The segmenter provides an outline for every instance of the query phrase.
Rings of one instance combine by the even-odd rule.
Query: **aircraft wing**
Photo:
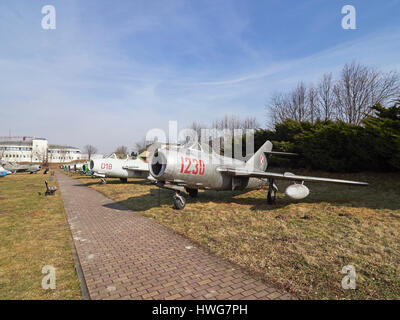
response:
[[[101,178],[105,178],[106,177],[104,173],[101,173],[93,172],[92,176]]]
[[[229,168],[224,168],[220,167],[222,168],[217,168],[217,171],[227,175],[242,177],[249,177],[260,178],[273,179],[295,181],[323,182],[332,183],[342,184],[357,185],[361,185],[365,186],[369,183],[347,180],[335,179],[319,177],[313,177],[307,176],[295,175],[291,173],[282,173],[284,174],[277,173],[257,171],[251,171],[243,169]]]
[[[138,166],[123,166],[122,168],[127,170],[136,171],[148,172],[149,170],[150,169],[145,169]]]

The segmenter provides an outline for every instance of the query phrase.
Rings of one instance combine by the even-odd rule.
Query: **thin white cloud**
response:
[[[53,143],[71,144],[81,147],[89,143],[96,145],[103,152],[110,153],[117,145],[133,146],[134,142],[145,136],[147,130],[156,127],[167,128],[169,120],[178,120],[180,126],[188,125],[194,120],[207,123],[227,113],[256,116],[262,124],[265,117],[264,106],[272,92],[279,90],[286,90],[301,80],[312,83],[327,71],[338,72],[344,63],[355,60],[384,69],[399,68],[400,36],[399,29],[385,30],[325,50],[306,57],[283,61],[263,62],[262,55],[242,41],[240,35],[246,28],[246,22],[235,23],[237,18],[232,10],[222,28],[224,34],[250,57],[255,57],[256,61],[249,58],[236,74],[227,66],[215,73],[211,67],[203,68],[207,63],[187,73],[173,64],[144,64],[135,60],[116,45],[116,34],[125,37],[136,33],[160,28],[168,16],[154,17],[149,21],[141,20],[131,23],[124,23],[108,30],[104,27],[103,34],[94,34],[88,42],[88,35],[74,22],[61,26],[52,34],[37,30],[32,34],[21,25],[22,33],[33,38],[26,43],[13,40],[14,33],[8,36],[3,34],[3,43],[8,49],[0,53],[0,135],[7,135],[10,128],[15,134],[45,136]],[[187,27],[199,37],[199,43],[207,43],[207,36],[201,32],[201,24],[195,20],[177,15],[179,19],[173,22],[175,28]],[[36,40],[40,40],[40,49],[30,48]],[[187,45],[188,53],[196,51],[196,46]],[[109,47],[104,47],[105,40],[110,41]],[[59,46],[55,47],[49,45],[54,41]],[[125,31],[120,34],[121,26]],[[230,23],[234,31],[229,30]]]

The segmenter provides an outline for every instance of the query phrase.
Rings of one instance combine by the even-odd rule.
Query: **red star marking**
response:
[[[264,162],[264,155],[261,155],[260,158],[260,163],[263,164]]]

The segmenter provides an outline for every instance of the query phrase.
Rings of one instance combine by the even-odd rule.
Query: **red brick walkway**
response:
[[[289,294],[279,291],[244,273],[236,267],[207,252],[190,241],[148,218],[142,216],[116,204],[101,194],[60,172],[56,172],[73,238],[91,299],[293,299]]]

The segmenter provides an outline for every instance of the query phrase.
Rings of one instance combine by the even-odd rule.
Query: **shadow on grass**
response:
[[[236,196],[243,195],[250,191],[233,191],[235,192],[227,191],[206,191],[200,193],[195,199],[185,193],[184,195],[187,205],[196,204],[206,204],[211,202],[217,204],[226,204],[249,205],[251,206],[250,210],[273,210],[284,207],[293,203],[284,198],[282,194],[280,194],[281,198],[278,199],[277,204],[268,206],[266,197],[267,191],[265,191],[265,197],[259,198],[250,196],[246,197],[236,198]],[[150,189],[149,193],[143,195],[133,196],[124,200],[104,205],[105,207],[112,208],[116,208],[121,205],[125,207],[129,210],[138,211],[146,211],[158,207],[164,206],[173,207],[173,198],[174,193],[172,190],[154,189]]]
[[[269,211],[283,208],[292,204],[300,204],[304,203],[309,204],[328,203],[333,206],[341,206],[358,208],[381,209],[385,209],[396,210],[400,209],[400,202],[396,188],[388,189],[383,185],[377,184],[369,187],[341,186],[324,184],[310,183],[310,196],[302,200],[292,200],[284,195],[282,192],[288,184],[281,184],[277,199],[276,205],[267,205],[267,189],[254,192],[248,190],[244,191],[210,191],[200,192],[197,198],[192,198],[185,193],[187,205],[198,203],[205,204],[212,202],[218,204],[232,204],[250,206],[249,210],[264,210]],[[130,197],[117,203],[135,211],[145,211],[156,207],[165,206],[173,207],[173,202],[172,198],[174,193],[172,190],[157,189],[155,186],[145,194]],[[145,181],[132,181],[132,184],[136,184],[140,185],[149,182]]]
[[[103,185],[128,185],[126,186],[133,185],[152,185],[149,181],[145,179],[141,180],[128,180],[127,182],[123,182],[119,180],[114,179],[112,180],[107,180],[107,183]],[[82,186],[89,187],[93,185],[102,185],[101,181],[97,178],[93,178],[93,182],[82,182],[78,184],[73,185],[76,186]],[[85,177],[84,179],[86,180],[89,178]],[[79,178],[76,179],[79,181]]]
[[[250,197],[246,198],[233,198],[236,196],[248,193],[248,191],[233,191],[235,192],[227,191],[206,191],[201,193],[195,198],[190,197],[187,193],[182,194],[185,197],[187,205],[198,203],[202,203],[206,204],[211,202],[219,204],[227,204],[231,203],[253,205],[254,210],[259,210],[261,205],[266,210],[271,210],[280,206],[279,205],[269,206],[266,203],[266,198],[263,199]],[[129,197],[129,198],[115,203],[103,205],[106,207],[111,208],[115,208],[115,206],[122,205],[130,210],[139,211],[146,211],[156,207],[166,206],[173,207],[173,199],[174,191],[170,190],[160,189],[156,188],[150,189],[148,193],[141,195]]]

